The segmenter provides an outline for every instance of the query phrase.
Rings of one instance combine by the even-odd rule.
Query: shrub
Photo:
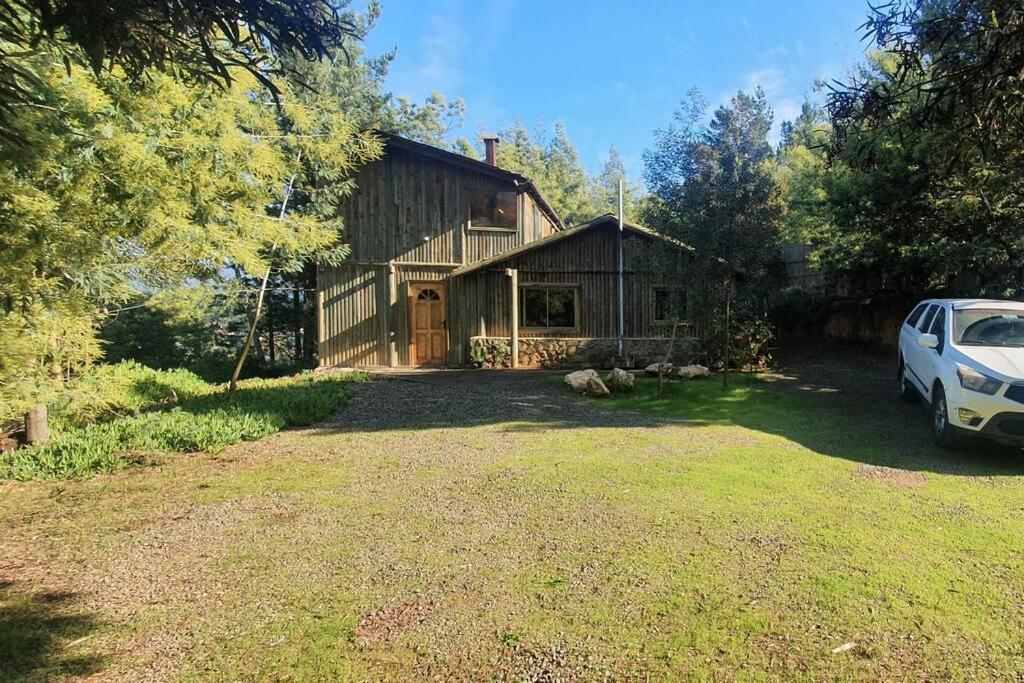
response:
[[[750,369],[766,367],[769,363],[768,344],[774,337],[774,329],[765,315],[747,312],[740,309],[732,317],[729,324],[730,349],[729,354],[730,367]],[[724,355],[722,340],[725,328],[724,314],[714,318],[711,335],[708,341],[708,351],[721,362]]]
[[[214,387],[186,369],[154,370],[130,360],[115,364],[95,366],[71,383],[68,388],[50,401],[49,410],[53,418],[55,429],[79,427],[98,421],[141,412],[162,404],[170,404],[215,391]]]
[[[511,366],[511,346],[508,340],[498,338],[474,337],[470,341],[470,357],[474,366],[480,368],[505,368]]]
[[[49,444],[21,449],[0,458],[0,476],[19,479],[46,478],[53,479],[86,476],[117,471],[135,463],[139,452],[204,452],[214,454],[235,443],[259,439],[285,428],[307,425],[322,420],[344,405],[350,395],[347,384],[364,376],[333,376],[315,377],[309,373],[296,377],[272,380],[246,380],[234,394],[201,382],[197,383],[185,373],[177,377],[184,399],[174,406],[161,406],[151,412],[118,417],[107,422],[65,429]],[[130,401],[153,396],[144,385]]]

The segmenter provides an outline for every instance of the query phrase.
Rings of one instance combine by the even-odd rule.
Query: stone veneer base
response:
[[[619,338],[520,337],[519,342],[519,367],[524,368],[557,369],[622,367],[627,368],[643,368],[650,364],[662,361],[670,343],[668,338],[624,338],[623,343],[623,359],[617,359]],[[470,339],[470,357],[495,357],[495,346],[500,343],[507,345],[511,343],[509,337],[487,337],[475,336]],[[697,340],[690,338],[676,339],[674,352],[669,362],[687,364],[696,350]]]

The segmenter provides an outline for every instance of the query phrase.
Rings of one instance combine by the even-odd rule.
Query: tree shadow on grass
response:
[[[723,390],[720,377],[684,382],[667,380],[663,397],[655,394],[655,380],[641,380],[637,394],[607,399],[583,399],[570,394],[555,375],[506,372],[504,381],[492,374],[456,373],[426,377],[421,381],[382,381],[360,388],[351,406],[320,426],[321,430],[353,433],[378,431],[465,428],[497,424],[503,432],[531,432],[583,428],[690,428],[715,424],[735,425],[762,433],[780,436],[817,453],[871,465],[963,476],[1024,476],[1024,459],[1019,450],[977,439],[958,451],[944,451],[931,444],[923,408],[898,401],[893,388],[891,361],[854,353],[803,351],[783,356],[777,371],[760,378],[735,373],[728,388]]]
[[[21,590],[15,581],[0,581],[0,680],[8,681],[29,680],[50,680],[55,678],[87,676],[100,670],[104,664],[101,656],[75,654],[74,645],[94,632],[99,627],[99,620],[93,615],[83,610],[76,594],[65,592],[30,592]]]

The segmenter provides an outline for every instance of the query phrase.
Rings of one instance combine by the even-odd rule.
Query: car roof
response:
[[[958,310],[971,309],[979,309],[991,308],[1011,310],[1024,311],[1024,302],[1009,300],[983,299],[957,298],[947,298],[943,299],[929,299],[920,303],[931,304],[931,303],[942,304],[952,304],[953,308]]]

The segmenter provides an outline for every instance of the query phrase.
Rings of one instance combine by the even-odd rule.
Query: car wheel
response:
[[[920,399],[916,390],[910,383],[906,376],[906,369],[905,364],[901,361],[899,365],[898,374],[898,383],[897,387],[899,396],[903,401],[910,402],[915,402]]]
[[[934,390],[929,412],[929,419],[933,440],[939,447],[947,449],[955,448],[958,444],[958,440],[954,426],[950,423],[947,403],[942,385],[937,385]]]

